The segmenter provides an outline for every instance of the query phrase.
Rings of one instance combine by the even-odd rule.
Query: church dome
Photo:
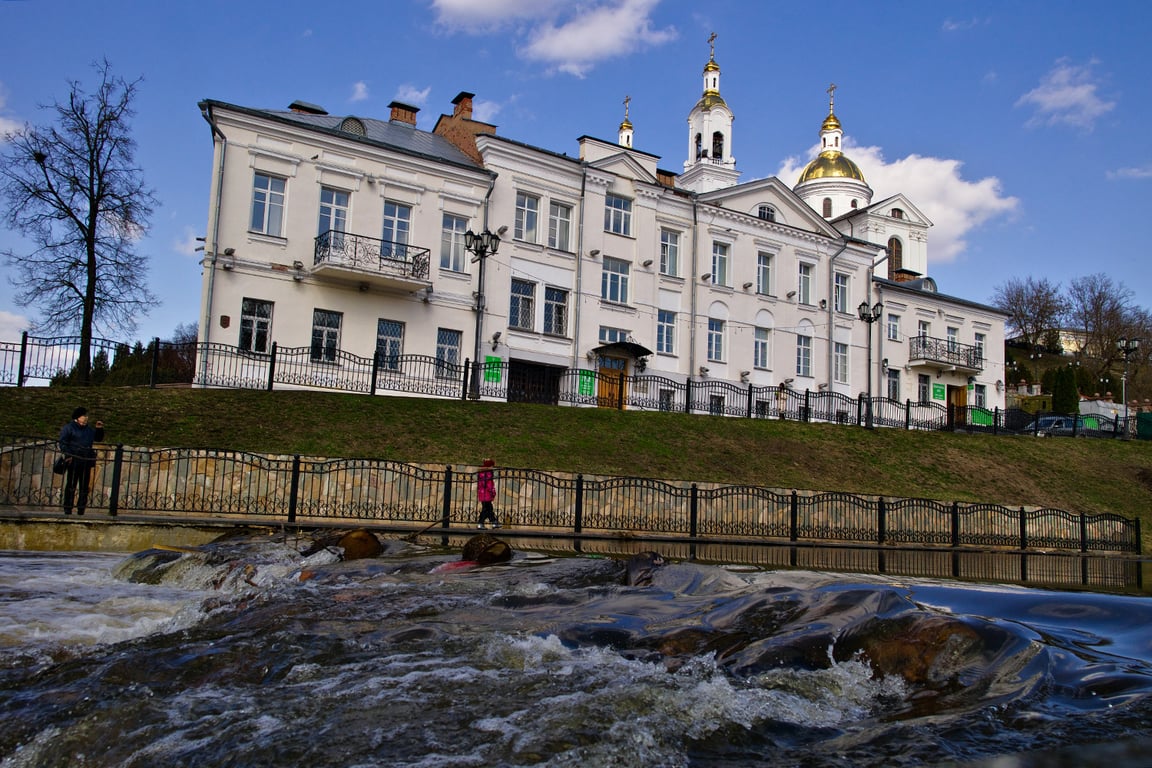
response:
[[[718,92],[710,91],[705,93],[697,103],[694,109],[708,111],[718,106],[727,108],[726,102]]]
[[[824,151],[806,166],[799,179],[798,184],[819,179],[825,179],[844,178],[866,183],[862,172],[858,166],[840,151]]]

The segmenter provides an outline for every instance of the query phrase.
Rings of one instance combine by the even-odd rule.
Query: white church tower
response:
[[[734,116],[720,93],[720,68],[714,57],[716,33],[712,33],[708,40],[710,45],[710,58],[703,71],[703,94],[688,116],[689,134],[688,157],[684,164],[684,171],[679,180],[679,186],[699,194],[732,186],[738,182],[739,173],[735,168],[735,159],[732,155],[732,128]]]
[[[858,166],[842,153],[843,133],[840,122],[834,112],[834,94],[837,86],[833,84],[828,88],[829,100],[829,113],[821,127],[821,152],[804,169],[794,190],[806,203],[826,219],[833,219],[869,205],[873,194]]]

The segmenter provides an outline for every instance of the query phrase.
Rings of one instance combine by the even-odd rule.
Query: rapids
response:
[[[502,566],[444,568],[460,560],[459,551],[391,540],[379,558],[342,562],[332,548],[303,557],[308,540],[253,534],[186,551],[152,550],[131,555],[0,553],[0,766],[738,766],[1086,765],[1085,754],[1107,755],[1113,767],[1146,753],[1152,689],[1152,605],[1146,597],[798,571],[772,571],[671,562],[653,569],[651,585],[627,587],[624,561],[520,551]]]

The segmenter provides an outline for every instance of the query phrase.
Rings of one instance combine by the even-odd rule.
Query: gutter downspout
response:
[[[692,289],[690,296],[689,345],[689,364],[687,374],[689,380],[697,369],[696,362],[697,293],[698,289],[697,271],[698,265],[698,231],[699,227],[698,212],[698,196],[693,192],[692,197],[692,217],[693,221],[692,234],[692,254],[691,275]]]
[[[584,227],[586,204],[587,165],[582,164],[582,173],[579,200],[579,213],[578,220],[576,269],[572,329],[573,327],[572,363],[571,367],[574,371],[579,365],[580,333],[581,329],[580,320],[581,314],[580,310],[583,302],[582,283],[584,244]]]
[[[835,301],[834,303],[835,280],[834,263],[838,257],[842,255],[847,248],[849,243],[848,239],[843,239],[840,249],[829,258],[829,286],[828,295],[833,300],[828,302],[827,311],[827,327],[826,358],[827,390],[833,392],[833,346]]]
[[[875,268],[881,264],[889,258],[890,252],[886,246],[875,246],[884,250],[884,255],[878,260],[872,263],[868,269],[868,293],[869,305],[873,305],[872,296],[873,280]],[[878,333],[879,340],[877,345],[876,366],[881,369],[883,358],[883,343],[886,335],[881,329]],[[882,300],[882,296],[883,292],[881,287],[876,286],[877,301]],[[868,328],[869,337],[868,342],[868,348],[871,349],[871,341],[870,337],[871,329],[871,324]],[[872,373],[871,366],[869,366],[868,375],[870,384]],[[879,322],[884,323],[883,318],[880,318]]]
[[[200,334],[205,346],[209,344],[211,335],[211,321],[213,313],[214,284],[219,250],[218,244],[220,228],[220,214],[222,206],[222,193],[224,172],[228,141],[215,122],[210,104],[202,107],[202,115],[211,127],[214,144],[219,150],[216,173],[215,203],[211,210],[212,220],[211,248],[210,259],[207,265],[209,269],[208,282],[205,300],[205,314]],[[208,363],[206,355],[201,355],[201,381],[206,380]]]
[[[473,366],[474,387],[473,394],[478,398],[479,369],[481,350],[482,329],[486,299],[484,287],[484,264],[490,254],[486,254],[479,261],[476,306],[476,314]],[[483,205],[484,210],[482,231],[488,231],[489,227],[490,197],[493,192],[498,174],[492,173],[489,188],[484,198]]]

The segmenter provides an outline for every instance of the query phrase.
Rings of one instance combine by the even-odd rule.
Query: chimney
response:
[[[416,126],[416,114],[419,110],[419,108],[396,101],[394,101],[389,104],[391,111],[390,121],[396,123],[401,123],[413,126]]]
[[[288,109],[293,112],[300,114],[327,115],[328,113],[323,107],[299,100],[296,100],[289,105]]]
[[[471,119],[473,110],[473,99],[475,94],[462,91],[451,102],[454,106],[453,118]]]

